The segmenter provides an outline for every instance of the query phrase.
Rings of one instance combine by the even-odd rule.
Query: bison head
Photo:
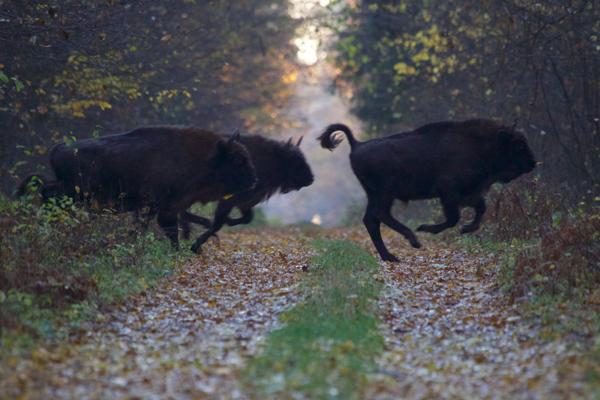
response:
[[[286,193],[309,186],[313,183],[314,179],[312,172],[304,156],[299,147],[302,141],[301,137],[296,144],[293,144],[290,139],[281,153],[280,165],[282,166],[282,180],[280,186],[281,193]]]
[[[218,141],[216,147],[216,153],[214,158],[214,162],[219,181],[223,186],[226,194],[243,192],[252,189],[255,185],[257,180],[255,168],[245,146],[238,141],[239,133],[236,133],[228,139],[223,139]]]
[[[510,128],[504,128],[498,133],[499,147],[498,151],[497,176],[498,180],[503,183],[507,183],[523,174],[530,172],[534,169],[536,162],[532,152],[523,133]]]

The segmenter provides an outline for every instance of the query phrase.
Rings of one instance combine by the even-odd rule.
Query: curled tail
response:
[[[15,193],[18,198],[24,195],[33,190],[40,191],[44,199],[53,195],[56,187],[56,182],[48,177],[41,174],[35,173],[27,176],[21,183]]]
[[[322,134],[318,138],[322,147],[330,150],[331,151],[338,146],[338,144],[343,140],[334,136],[333,134],[339,131],[343,132],[346,136],[352,150],[358,142],[355,138],[350,128],[344,124],[336,123],[328,126]]]

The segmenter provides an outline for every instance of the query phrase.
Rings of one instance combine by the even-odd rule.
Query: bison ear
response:
[[[303,136],[301,136],[296,145],[298,147],[299,147],[303,139]]]
[[[229,142],[238,141],[239,141],[240,136],[240,132],[239,128],[237,129],[236,129],[232,135],[229,140]]]
[[[214,158],[217,161],[222,160],[226,158],[229,151],[229,145],[228,147],[229,142],[233,139],[229,139],[228,141],[222,140],[217,141],[215,149]]]
[[[287,146],[291,146],[292,144],[292,138],[290,137],[287,142],[286,144]]]

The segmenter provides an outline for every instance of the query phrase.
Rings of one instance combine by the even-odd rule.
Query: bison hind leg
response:
[[[158,213],[157,221],[159,225],[169,240],[170,240],[173,247],[178,250],[179,249],[178,232],[178,223],[177,218],[178,214],[176,211],[161,209]]]
[[[391,202],[388,204],[381,204],[377,205],[374,209],[375,216],[383,223],[403,236],[408,240],[412,247],[420,249],[421,245],[417,238],[410,228],[409,228],[395,219],[391,214],[390,210],[391,206]]]
[[[369,196],[367,208],[363,221],[379,254],[384,261],[398,261],[398,259],[390,253],[385,246],[381,237],[380,228],[380,223],[384,223],[389,227],[404,236],[414,248],[420,248],[421,244],[410,229],[392,217],[390,210],[392,203],[392,199],[384,200],[378,199],[374,196]]]
[[[473,207],[475,211],[475,215],[473,220],[469,223],[462,226],[460,233],[463,234],[470,233],[475,231],[479,229],[483,216],[486,210],[486,204],[484,198],[479,198]]]
[[[381,223],[370,211],[368,207],[367,210],[363,218],[363,222],[369,234],[372,241],[382,260],[386,261],[397,262],[400,260],[389,252],[386,247],[382,239],[380,229],[380,225]]]
[[[179,222],[183,232],[183,236],[186,240],[190,238],[191,230],[191,223],[197,224],[209,229],[213,225],[210,219],[194,214],[188,211],[184,211],[186,212],[180,213],[180,217]]]

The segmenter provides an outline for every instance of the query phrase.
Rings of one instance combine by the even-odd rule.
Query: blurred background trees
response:
[[[166,2],[135,0],[76,1],[70,0],[38,1],[0,0],[0,127],[0,187],[9,194],[24,173],[40,168],[45,155],[54,142],[117,132],[148,124],[189,124],[226,132],[239,127],[271,129],[282,123],[278,113],[285,105],[289,92],[284,78],[290,71],[295,52],[291,39],[297,23],[288,16],[286,0],[261,1],[257,0],[232,1],[178,0]]]
[[[239,127],[265,133],[286,127],[293,108],[311,108],[297,102],[290,106],[289,101],[309,79],[299,79],[295,42],[299,26],[310,26],[314,36],[335,51],[328,56],[337,69],[329,80],[348,99],[371,136],[413,128],[434,120],[493,117],[524,130],[541,164],[538,172],[545,182],[565,193],[596,196],[600,167],[600,1],[596,0],[552,0],[541,2],[526,0],[401,0],[221,1],[177,0],[166,2],[143,0],[107,0],[86,2],[49,0],[30,1],[0,0],[0,127],[0,188],[8,194],[25,173],[40,169],[49,148],[54,142],[123,131],[146,124],[191,124],[226,132]],[[307,6],[326,7],[329,12],[294,15],[293,10]],[[316,134],[308,121],[295,121],[295,126],[310,125],[302,134]],[[314,48],[315,61],[322,50]],[[310,74],[313,65],[302,67]],[[330,36],[329,27],[338,35]]]
[[[351,96],[355,111],[374,136],[416,127],[437,120],[482,117],[498,118],[525,131],[539,160],[543,162],[538,171],[544,180],[557,188],[567,187],[577,195],[597,193],[600,168],[600,4],[597,0],[551,0],[547,1],[513,0],[452,0],[446,1],[408,0],[380,1],[365,0],[358,2],[339,2],[333,6],[344,8],[334,25],[339,34],[334,60],[340,71],[338,80]]]

